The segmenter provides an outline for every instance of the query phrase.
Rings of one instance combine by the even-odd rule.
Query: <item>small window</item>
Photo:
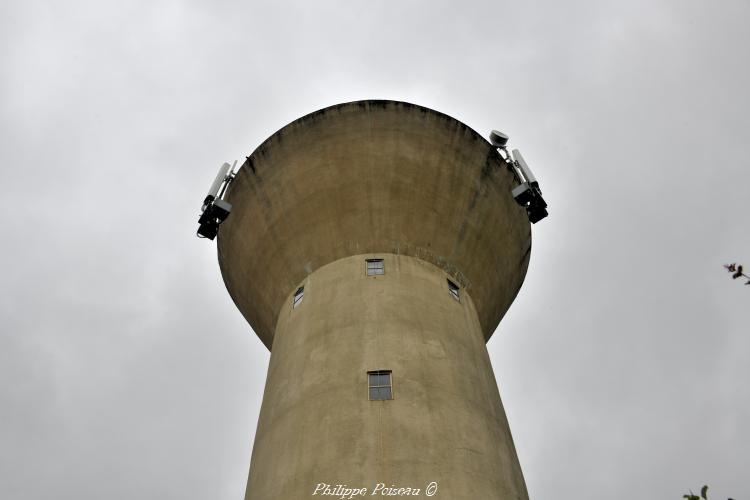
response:
[[[447,282],[450,295],[455,299],[455,300],[460,301],[459,288],[455,283],[448,279]]]
[[[380,371],[374,371],[368,372],[368,378],[369,400],[389,400],[393,399],[392,390],[391,371],[378,370]]]
[[[384,275],[384,263],[383,259],[366,259],[366,274],[369,276],[380,275]]]
[[[299,306],[303,299],[304,295],[304,287],[299,287],[295,293],[293,298],[293,302],[292,304],[293,308],[295,308]]]

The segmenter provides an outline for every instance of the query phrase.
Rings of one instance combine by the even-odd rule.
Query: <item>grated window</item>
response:
[[[304,295],[304,288],[303,286],[298,288],[293,297],[293,301],[292,304],[293,308],[295,308],[299,306],[303,299]]]
[[[384,263],[383,259],[366,259],[366,274],[369,276],[380,275],[384,275]]]
[[[460,301],[459,288],[455,283],[448,279],[447,282],[450,295],[455,299],[455,300]]]
[[[391,371],[389,370],[368,371],[368,382],[369,400],[393,400]]]

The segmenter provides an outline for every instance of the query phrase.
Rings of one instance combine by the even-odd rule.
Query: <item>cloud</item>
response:
[[[423,104],[458,118],[483,134],[493,127],[507,132],[539,176],[552,215],[534,228],[532,260],[525,286],[489,346],[530,493],[535,498],[630,498],[636,491],[667,498],[709,482],[716,497],[749,495],[739,450],[748,439],[748,391],[747,292],[725,276],[720,264],[750,257],[745,145],[749,129],[747,4],[733,1],[710,7],[701,2],[556,3],[346,2],[196,2],[128,3],[79,1],[63,6],[41,1],[8,5],[1,24],[0,143],[4,242],[0,346],[0,490],[9,498],[222,498],[242,497],[268,355],[234,308],[222,285],[213,247],[193,237],[201,197],[220,162],[242,158],[285,123],[323,106],[360,98],[391,98]]]

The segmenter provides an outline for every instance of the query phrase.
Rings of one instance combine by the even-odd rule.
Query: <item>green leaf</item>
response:
[[[704,485],[701,490],[701,497],[705,500],[707,500],[707,496],[708,486],[706,485]]]

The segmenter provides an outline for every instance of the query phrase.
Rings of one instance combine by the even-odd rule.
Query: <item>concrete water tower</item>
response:
[[[508,154],[503,134],[493,134],[493,145],[462,123],[442,113],[408,103],[388,101],[362,101],[333,106],[302,117],[278,131],[257,148],[234,175],[227,167],[202,219],[202,232],[212,238],[218,228],[218,258],[224,281],[233,300],[271,354],[265,390],[252,455],[246,500],[299,500],[314,497],[404,496],[458,500],[528,499],[527,492],[485,344],[519,291],[528,267],[531,245],[530,222],[546,216],[538,185],[518,153]]]

